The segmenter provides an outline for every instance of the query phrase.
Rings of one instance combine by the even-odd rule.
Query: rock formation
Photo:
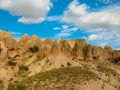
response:
[[[67,41],[66,40],[62,40],[60,41],[61,45],[61,48],[60,49],[63,55],[67,56],[71,56],[71,48]]]
[[[86,52],[85,48],[86,50],[87,42],[86,43],[85,39],[79,39],[81,40],[76,40],[76,42],[73,48],[72,53],[73,57],[81,59],[84,59],[84,56]]]
[[[8,49],[15,48],[17,47],[17,42],[12,36],[10,33],[4,30],[2,31],[0,31],[0,41],[2,41]]]
[[[108,46],[106,46],[103,48],[102,48],[98,46],[93,46],[87,43],[85,39],[73,40],[63,40],[65,39],[57,40],[53,40],[49,38],[47,38],[44,40],[40,39],[38,36],[34,35],[31,38],[30,36],[26,34],[19,40],[14,39],[10,33],[6,31],[2,31],[0,32],[0,36],[1,46],[2,44],[1,53],[3,59],[6,55],[5,52],[6,54],[7,48],[9,53],[7,54],[14,53],[16,56],[16,53],[14,52],[17,52],[17,54],[22,55],[23,51],[24,53],[26,52],[31,48],[35,46],[37,46],[39,48],[39,52],[38,52],[40,56],[45,55],[58,55],[60,54],[66,57],[77,58],[77,59],[86,60],[91,60],[89,61],[96,60],[101,60],[99,61],[109,60],[120,57],[120,50],[112,50],[112,48]],[[9,52],[10,49],[14,50],[14,49],[17,51],[12,52],[14,51]],[[15,48],[17,48],[18,46],[19,50],[15,49]],[[2,50],[3,48],[3,52]],[[4,55],[3,53],[4,51]]]
[[[89,44],[86,48],[88,49],[86,49],[85,60],[93,60],[93,53],[92,55],[93,47],[90,45]]]
[[[60,52],[59,44],[55,41],[54,41],[49,51],[49,54],[54,55],[58,55]]]
[[[6,31],[1,31],[0,34],[0,89],[3,90],[12,90],[25,89],[29,90],[33,89],[34,90],[54,90],[59,89],[68,90],[68,89],[72,90],[75,88],[75,90],[79,90],[82,85],[85,87],[80,89],[84,90],[82,89],[90,90],[91,86],[88,85],[90,84],[94,88],[97,82],[97,84],[99,88],[99,89],[93,89],[95,90],[102,90],[100,89],[108,90],[119,90],[120,84],[119,86],[120,80],[120,66],[119,68],[120,62],[120,50],[114,50],[110,47],[109,46],[105,46],[104,48],[97,46],[93,46],[87,43],[85,39],[73,40],[63,40],[65,39],[57,40],[53,40],[49,38],[44,39],[41,39],[35,35],[31,37],[26,34],[20,39],[14,39],[10,33]],[[76,85],[77,88],[72,87]],[[69,84],[67,87],[65,85]],[[55,88],[59,86],[60,88]],[[61,88],[61,85],[62,85],[63,88]],[[1,88],[1,84],[3,84],[2,86]],[[72,79],[71,77],[72,74]],[[77,76],[80,75],[79,77]],[[43,86],[42,88],[40,87]],[[48,88],[43,88],[46,87]],[[85,88],[87,87],[88,89]]]
[[[18,41],[18,46],[21,47],[27,48],[26,43],[29,42],[27,41],[31,39],[29,35],[28,34],[24,34],[22,38]]]
[[[7,48],[6,48],[4,43],[2,42],[0,42],[0,60],[5,60],[3,59],[7,58]]]
[[[42,44],[42,40],[40,39],[35,35],[33,35],[29,40],[29,37],[25,44],[25,48],[30,48],[34,46],[36,46],[40,47]],[[23,40],[24,40],[24,39],[23,38]]]

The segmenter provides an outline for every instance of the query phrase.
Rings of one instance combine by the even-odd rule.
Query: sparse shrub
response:
[[[61,65],[61,67],[64,67],[64,65]]]
[[[19,67],[20,70],[28,71],[30,69],[26,66],[22,66],[24,65],[20,66]]]
[[[48,56],[45,54],[43,54],[43,58],[46,58]]]
[[[71,63],[67,62],[67,66],[71,66]]]
[[[46,60],[46,63],[50,62],[48,61],[50,60]]]
[[[28,58],[32,58],[32,55],[29,55]]]
[[[116,74],[116,73],[113,69],[109,68],[106,67],[101,65],[102,66],[98,65],[97,67],[98,71],[106,74],[106,76],[109,76],[111,74]]]
[[[10,48],[9,51],[14,51],[16,49],[14,48]]]
[[[11,66],[16,66],[16,64],[15,60],[16,56],[12,58],[10,57],[8,57],[8,65]]]
[[[8,63],[9,66],[16,66],[16,62],[15,62],[11,60],[9,60]]]
[[[0,83],[3,83],[2,79],[1,81],[0,79]]]
[[[113,75],[114,76],[116,76],[115,72]]]
[[[68,75],[70,75],[70,78],[73,77],[82,77],[90,79],[92,76],[94,79],[95,75],[95,74],[90,71],[86,69],[82,69],[79,67],[68,67],[64,68],[54,69],[46,72],[40,73],[36,75],[36,78],[39,78],[39,80],[44,81],[47,79],[50,80],[55,78],[55,77],[60,80],[64,79],[63,80],[66,78],[69,78]]]
[[[97,57],[93,56],[93,59],[97,59]]]
[[[39,51],[39,47],[38,46],[34,46],[30,48],[29,49],[30,52],[34,53]]]
[[[64,83],[64,85],[70,84],[71,86],[70,85],[69,90],[74,90],[74,87],[71,85],[75,83],[75,84],[81,82],[83,80],[83,81],[91,79],[95,79],[96,75],[94,73],[87,69],[83,69],[79,67],[63,67],[65,68],[53,69],[49,71],[39,73],[30,77],[24,79],[20,84],[16,82],[18,84],[15,84],[9,85],[9,89],[7,90],[30,90],[30,87],[34,87],[31,89],[36,90],[41,90],[45,89],[43,90],[49,89],[53,90],[55,89],[54,85],[52,89],[48,87],[52,84],[51,82],[55,83],[53,84],[55,85],[59,85],[59,83]],[[65,86],[59,86],[57,87],[62,87],[62,89],[60,90],[67,90]],[[37,82],[35,85],[34,83],[37,81]],[[81,78],[82,80],[80,80]],[[71,79],[72,78],[74,79]]]
[[[24,84],[20,83],[15,83],[17,84],[9,84],[8,89],[9,90],[25,90],[26,88]]]
[[[49,65],[52,65],[52,63],[49,63]]]
[[[14,79],[12,78],[9,80],[12,81]]]

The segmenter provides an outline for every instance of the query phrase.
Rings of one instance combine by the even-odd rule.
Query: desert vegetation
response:
[[[25,90],[26,87],[26,90],[28,90],[33,87],[37,90],[45,89],[47,87],[48,89],[46,90],[51,89],[53,88],[50,88],[51,83],[52,84],[56,85],[54,84],[59,83],[65,82],[64,83],[66,86],[68,83],[72,83],[70,84],[74,83],[75,84],[83,82],[87,80],[94,79],[94,80],[96,79],[96,75],[87,69],[83,69],[79,67],[68,67],[64,68],[55,69],[48,71],[39,73],[31,77],[27,78],[21,82],[12,84],[9,84],[8,90]],[[63,85],[62,87],[64,87]],[[42,84],[43,83],[45,84]]]

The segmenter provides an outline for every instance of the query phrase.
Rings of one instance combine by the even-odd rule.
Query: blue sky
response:
[[[45,38],[49,37],[56,40],[61,38],[68,39],[74,39],[85,38],[90,44],[104,47],[105,45],[109,45],[113,48],[116,49],[120,49],[120,0],[0,0],[0,30],[8,30],[15,38],[19,38],[23,36],[22,35],[26,33],[32,36],[33,34],[37,34],[40,38]]]

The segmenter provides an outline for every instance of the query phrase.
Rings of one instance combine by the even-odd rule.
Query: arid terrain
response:
[[[120,90],[120,50],[114,50],[109,46],[105,46],[104,48],[97,46],[93,46],[87,43],[85,39],[71,40],[63,40],[65,39],[57,40],[52,40],[49,38],[44,39],[44,40],[39,38],[35,35],[34,34],[31,38],[29,35],[25,34],[22,38],[18,39],[13,38],[13,36],[8,32],[4,30],[0,32],[0,90]]]

